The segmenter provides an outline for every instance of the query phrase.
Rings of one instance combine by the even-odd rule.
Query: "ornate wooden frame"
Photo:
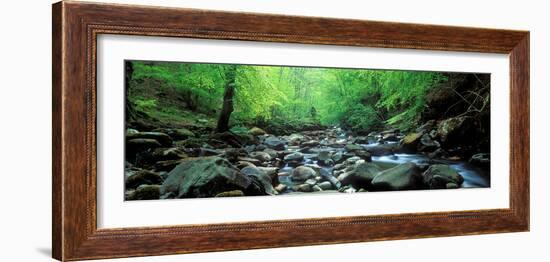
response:
[[[76,260],[259,248],[446,236],[529,231],[529,32],[504,30],[306,17],[211,11],[187,9],[74,2],[58,2],[53,5],[53,139],[53,257],[60,260]],[[98,34],[114,34],[226,39],[279,42],[433,50],[501,53],[510,55],[510,151],[510,207],[506,209],[448,212],[420,213],[257,222],[173,226],[142,228],[97,229],[96,222],[96,42]]]

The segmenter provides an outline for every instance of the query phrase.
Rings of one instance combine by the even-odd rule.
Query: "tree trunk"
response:
[[[219,133],[224,132],[229,130],[229,124],[230,116],[233,111],[233,100],[235,89],[235,85],[236,71],[237,69],[235,65],[230,65],[225,74],[226,86],[225,86],[223,102],[222,109],[220,113],[217,125],[216,131]]]
[[[124,86],[125,90],[125,99],[126,103],[125,107],[126,113],[126,124],[135,120],[136,116],[136,111],[133,104],[129,99],[129,95],[130,83],[133,77],[133,65],[131,61],[125,61],[125,82]]]

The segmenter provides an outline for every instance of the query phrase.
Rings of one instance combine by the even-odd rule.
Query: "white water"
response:
[[[439,163],[448,165],[459,173],[465,179],[461,187],[463,188],[467,188],[490,187],[490,181],[481,169],[475,167],[464,161],[437,160],[433,160],[422,154],[393,154],[395,155],[379,156],[373,156],[372,161],[378,164],[385,169],[408,162],[412,162],[418,165]],[[308,164],[317,165],[317,161],[312,159],[317,155],[315,154],[304,154],[304,159],[300,165]],[[288,176],[279,177],[280,183],[286,184],[290,188],[294,184]],[[332,174],[333,168],[320,166],[324,174]],[[279,171],[290,173],[292,172],[293,168],[287,164]],[[366,148],[373,147],[379,145],[376,141],[368,144],[360,145]],[[336,151],[343,151],[344,149],[340,148],[322,147],[326,149]],[[345,133],[340,133],[339,138],[345,137]],[[293,190],[288,189],[287,192],[291,192]]]
[[[448,165],[459,173],[464,179],[464,183],[460,186],[464,188],[483,187],[490,187],[490,182],[487,177],[483,175],[483,171],[471,165],[466,162],[458,161],[440,160],[436,161]],[[430,163],[431,160],[425,155],[417,154],[394,154],[396,155],[382,156],[372,157],[373,162],[377,163],[388,164],[396,165],[408,162],[412,162],[416,164],[421,164]]]

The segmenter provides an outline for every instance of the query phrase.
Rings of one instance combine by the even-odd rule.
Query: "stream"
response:
[[[490,187],[490,182],[488,174],[483,170],[464,161],[454,161],[442,159],[431,159],[427,156],[422,154],[397,154],[381,156],[372,156],[372,162],[375,163],[384,170],[408,162],[412,162],[419,166],[433,164],[443,164],[448,165],[460,174],[465,179],[460,188],[471,188]],[[316,159],[317,153],[303,153],[304,159],[298,165],[307,165],[319,169],[322,177],[332,176],[334,170],[334,166],[327,166],[319,165]],[[290,176],[279,176],[279,182],[288,186],[284,193],[289,193],[294,192],[293,187],[297,184],[290,179]],[[347,151],[342,147],[325,146],[322,139],[320,145],[316,150],[327,150],[335,153],[339,152],[344,153]],[[338,138],[337,143],[345,143],[351,136],[348,137],[344,131],[338,128],[337,130]],[[356,144],[366,149],[380,145],[378,142],[369,139],[368,144]],[[290,152],[298,152],[303,149],[299,146],[287,146],[284,148]],[[286,163],[280,172],[292,173],[294,167]],[[387,144],[396,143],[398,142],[385,142]]]
[[[420,143],[415,146],[416,150],[407,147],[406,136],[396,129],[356,136],[348,134],[338,126],[320,130],[308,130],[280,136],[271,135],[262,130],[248,145],[243,146],[239,143],[229,145],[235,138],[235,134],[225,133],[203,141],[201,145],[185,139],[174,143],[168,134],[160,132],[131,132],[130,147],[133,153],[127,159],[125,170],[125,200],[159,199],[197,197],[218,197],[256,195],[272,195],[301,193],[332,192],[352,193],[356,192],[427,189],[481,188],[490,186],[488,163],[484,165],[473,165],[456,156],[441,158],[429,151],[420,148]],[[165,147],[176,145],[170,148],[161,148],[161,141]],[[438,145],[437,149],[446,150]]]

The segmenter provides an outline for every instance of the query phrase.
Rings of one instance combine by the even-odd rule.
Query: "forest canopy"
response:
[[[130,91],[128,99],[141,111],[166,115],[180,114],[183,109],[214,117],[220,113],[228,80],[228,73],[234,73],[234,92],[232,99],[233,109],[230,120],[230,126],[259,123],[317,123],[321,125],[334,125],[339,124],[351,130],[363,130],[380,129],[389,126],[409,130],[419,124],[421,114],[425,106],[425,99],[430,90],[447,80],[446,74],[434,72],[328,68],[215,64],[133,61],[131,81],[155,87],[157,95],[137,90]],[[179,97],[181,103],[174,102]]]

